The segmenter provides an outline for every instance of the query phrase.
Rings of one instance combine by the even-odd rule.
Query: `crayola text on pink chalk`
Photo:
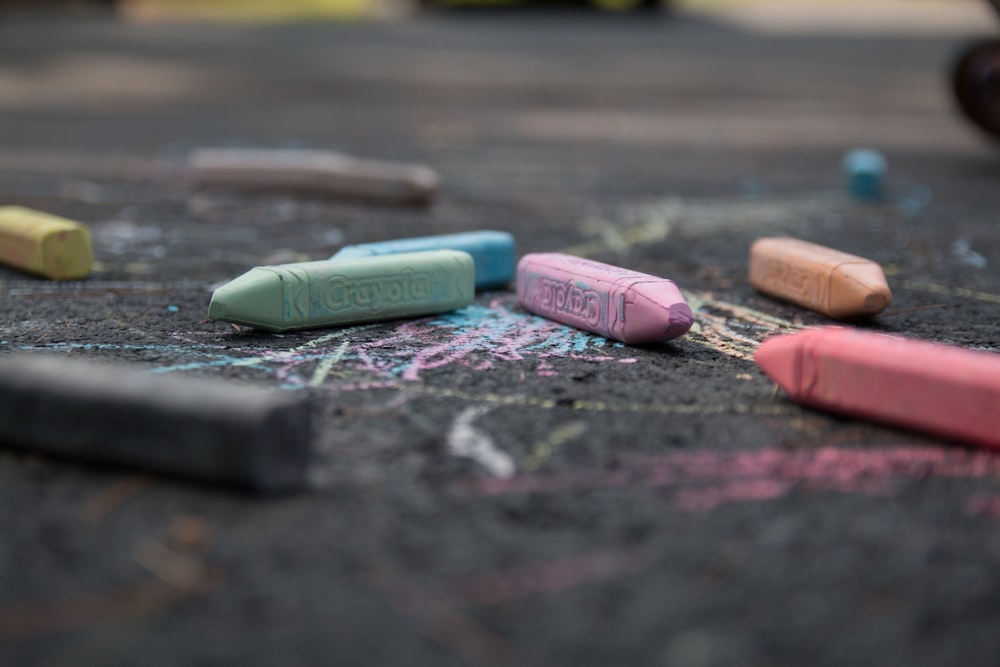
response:
[[[524,256],[518,266],[517,288],[519,304],[529,311],[556,321],[630,344],[661,342],[684,335],[693,323],[693,314],[677,286],[669,280],[581,258],[554,253],[537,253]]]

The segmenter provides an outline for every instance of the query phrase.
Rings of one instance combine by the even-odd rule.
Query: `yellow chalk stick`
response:
[[[18,206],[0,207],[0,262],[21,270],[57,280],[85,278],[91,272],[92,258],[92,244],[89,231],[84,225],[64,218]]]

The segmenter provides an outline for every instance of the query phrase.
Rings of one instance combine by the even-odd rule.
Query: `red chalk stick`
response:
[[[1000,354],[971,350],[935,343],[840,327],[822,327],[770,338],[764,341],[755,353],[756,363],[797,403],[837,413],[879,421],[990,447],[1000,449]]]

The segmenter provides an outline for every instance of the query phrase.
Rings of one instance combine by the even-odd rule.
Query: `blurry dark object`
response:
[[[12,11],[20,13],[35,12],[43,12],[50,13],[54,11],[92,11],[96,10],[114,12],[119,0],[0,0],[0,12]]]
[[[976,44],[966,51],[953,70],[952,81],[954,92],[960,107],[967,117],[982,129],[1000,140],[1000,40],[991,40]]]
[[[492,10],[511,10],[559,8],[595,10],[612,12],[655,11],[668,10],[673,0],[415,0],[422,9],[438,9],[473,10],[477,9]]]
[[[1000,139],[1000,40],[989,40],[975,44],[966,50],[953,69],[952,82],[954,93],[961,109],[970,120],[995,138]],[[1000,14],[1000,0],[988,0],[989,4]]]

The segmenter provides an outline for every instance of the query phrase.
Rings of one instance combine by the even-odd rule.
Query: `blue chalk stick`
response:
[[[878,199],[883,193],[883,183],[887,167],[887,162],[883,155],[877,151],[870,149],[858,148],[847,152],[844,157],[842,163],[849,191],[854,198],[862,200]]]
[[[436,250],[458,250],[468,253],[474,259],[475,286],[477,290],[491,289],[505,286],[513,279],[516,267],[516,249],[514,237],[506,232],[487,230],[392,240],[346,246],[329,259],[351,259],[383,255]]]

